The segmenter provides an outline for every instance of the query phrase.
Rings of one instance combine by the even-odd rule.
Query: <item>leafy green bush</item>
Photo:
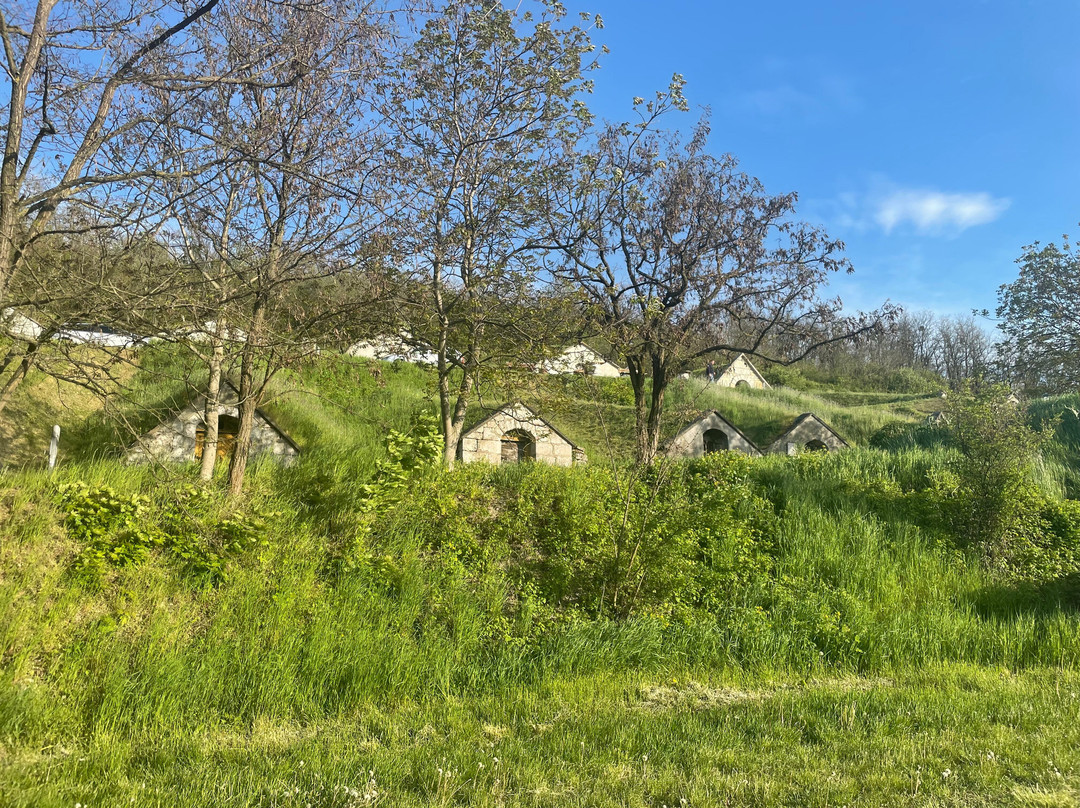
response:
[[[975,393],[967,386],[951,397],[948,406],[949,423],[953,442],[958,451],[955,468],[959,481],[959,504],[956,527],[959,539],[978,548],[988,562],[1008,564],[1011,551],[1009,544],[1014,536],[1028,532],[1025,523],[1032,518],[1031,502],[1038,497],[1031,475],[1033,461],[1052,435],[1048,429],[1038,432],[1029,426],[1025,412],[1009,398],[1007,388],[987,387]]]
[[[124,494],[107,485],[92,486],[80,481],[59,485],[59,503],[65,514],[64,522],[68,535],[84,545],[75,562],[76,569],[95,575],[109,566],[123,567],[142,563],[153,551],[163,551],[189,571],[213,581],[227,578],[226,561],[248,550],[266,545],[265,519],[277,515],[253,512],[235,513],[220,519],[209,508],[211,494],[193,486],[166,491],[156,499],[140,494]]]

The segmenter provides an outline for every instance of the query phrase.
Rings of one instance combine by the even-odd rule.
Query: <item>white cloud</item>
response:
[[[987,192],[965,193],[948,193],[932,190],[894,190],[877,201],[874,220],[888,234],[901,225],[910,224],[921,234],[959,233],[971,227],[995,221],[1008,207],[1011,201],[1005,198],[996,198]]]

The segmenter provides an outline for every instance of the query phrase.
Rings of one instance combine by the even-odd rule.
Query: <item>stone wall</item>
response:
[[[826,425],[812,414],[807,413],[799,417],[787,431],[773,442],[768,449],[769,453],[787,454],[792,455],[804,450],[807,444],[813,441],[819,441],[824,444],[828,451],[837,451],[844,448],[848,445]]]
[[[696,458],[705,455],[705,433],[713,429],[722,431],[728,437],[728,450],[737,451],[754,457],[761,456],[760,450],[734,427],[716,412],[708,412],[687,426],[674,438],[665,451],[668,456],[675,458]]]
[[[464,434],[461,440],[461,461],[466,462],[484,461],[497,465],[502,462],[502,439],[508,432],[519,430],[529,434],[535,441],[535,460],[559,466],[571,466],[575,461],[575,446],[559,434],[546,422],[521,403],[504,407]]]
[[[733,387],[740,386],[741,382],[753,389],[764,389],[770,386],[762,379],[753,366],[743,355],[739,355],[719,376],[716,382],[721,387]]]
[[[130,463],[143,463],[152,459],[162,462],[195,462],[196,434],[204,425],[202,414],[205,403],[201,400],[144,435],[127,453],[126,461]],[[252,432],[252,445],[250,457],[271,456],[276,463],[288,466],[299,456],[299,450],[269,423],[262,413],[257,410]],[[225,403],[218,409],[221,415],[240,418],[234,394],[232,403]],[[223,391],[223,399],[227,402],[230,396]]]

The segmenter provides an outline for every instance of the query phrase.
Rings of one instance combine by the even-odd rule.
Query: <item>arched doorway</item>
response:
[[[705,431],[703,435],[704,453],[709,454],[729,449],[729,439],[726,433],[719,429],[714,428]]]
[[[218,439],[216,453],[218,460],[230,457],[234,449],[239,429],[239,418],[221,413],[218,417]],[[206,437],[206,427],[202,426],[196,430],[195,459],[201,460]]]
[[[518,463],[535,460],[536,456],[536,443],[532,435],[524,430],[516,429],[504,434],[501,440],[501,464]]]
[[[750,386],[748,381],[744,379],[740,379],[735,383],[735,387],[739,388],[748,387]]]
[[[804,447],[807,451],[828,451],[829,448],[826,443],[819,439],[814,439],[807,442]]]

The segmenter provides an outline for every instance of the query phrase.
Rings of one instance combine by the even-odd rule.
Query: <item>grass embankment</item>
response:
[[[949,520],[953,494],[946,450],[856,451],[829,457],[715,458],[636,478],[623,466],[422,471],[401,482],[386,470],[385,436],[427,406],[424,373],[404,366],[375,379],[362,364],[320,365],[286,380],[271,407],[305,447],[304,459],[290,470],[257,465],[240,511],[155,469],[69,458],[52,479],[35,470],[4,476],[0,511],[0,804],[18,806],[545,805],[1073,805],[1080,787],[1080,631],[1069,504],[1056,502],[1052,479],[1044,480],[1045,512],[1062,542],[1034,548],[1056,562],[1055,572],[988,570],[963,547]],[[183,392],[167,361],[143,370],[158,402]],[[808,399],[782,391],[745,396],[757,408],[802,412]],[[98,450],[90,436],[107,422],[93,413],[70,431]],[[868,432],[876,417],[854,414]]]

